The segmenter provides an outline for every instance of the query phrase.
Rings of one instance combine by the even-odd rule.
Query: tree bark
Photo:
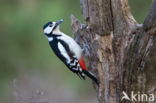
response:
[[[86,58],[87,63],[89,68],[97,77],[100,83],[98,87],[94,82],[93,84],[96,89],[99,103],[119,103],[121,102],[122,92],[125,91],[128,95],[132,91],[143,93],[147,92],[147,84],[146,86],[147,78],[147,74],[144,68],[145,66],[146,60],[152,48],[156,32],[156,0],[154,0],[152,4],[148,14],[143,24],[138,24],[131,13],[129,7],[127,0],[80,0],[82,11],[86,24],[81,24],[79,20],[73,16],[71,16],[72,26],[73,31],[75,35],[75,40],[80,44],[83,49],[83,53]],[[130,101],[122,101],[126,103]]]

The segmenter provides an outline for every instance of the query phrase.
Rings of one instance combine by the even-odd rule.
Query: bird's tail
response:
[[[98,85],[99,85],[99,81],[97,79],[92,73],[85,70],[83,70],[84,75],[85,74],[91,79]]]

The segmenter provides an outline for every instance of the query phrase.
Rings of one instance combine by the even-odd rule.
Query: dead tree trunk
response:
[[[84,50],[84,55],[86,58],[88,64],[88,68],[94,73],[95,73],[100,83],[99,87],[95,86],[96,87],[97,95],[99,103],[117,103],[121,102],[122,91],[124,91],[128,94],[130,91],[134,91],[143,93],[146,92],[146,73],[144,69],[145,62],[148,55],[151,50],[156,32],[156,0],[153,1],[151,8],[147,17],[142,25],[138,24],[133,17],[129,9],[128,0],[80,0],[82,11],[86,24],[81,24],[78,19],[71,15],[72,24],[72,28],[75,34],[75,38]],[[123,102],[128,102],[127,100]]]

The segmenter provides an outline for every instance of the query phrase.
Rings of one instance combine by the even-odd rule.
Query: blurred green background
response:
[[[59,103],[63,101],[63,103],[96,103],[95,92],[91,84],[90,80],[85,81],[81,80],[75,75],[69,71],[63,63],[59,60],[57,58],[51,50],[46,39],[43,34],[42,27],[46,22],[51,21],[56,21],[63,18],[65,22],[61,24],[61,30],[71,36],[74,36],[71,30],[70,19],[70,15],[73,14],[79,19],[83,22],[83,16],[82,18],[79,0],[4,0],[0,0],[0,103],[6,103],[12,101],[13,103],[17,103],[17,99],[22,98],[24,102],[28,100],[34,95],[36,95],[36,91],[40,90],[44,92],[43,97],[52,103]],[[129,0],[131,7],[132,12],[135,18],[139,23],[143,23],[145,17],[150,6],[151,0]]]

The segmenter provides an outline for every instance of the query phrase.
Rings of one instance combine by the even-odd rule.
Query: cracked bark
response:
[[[136,92],[140,91],[142,93],[146,92],[147,88],[146,84],[147,78],[147,74],[144,68],[148,54],[152,51],[151,47],[152,48],[156,32],[156,0],[154,0],[152,4],[148,14],[143,24],[141,25],[136,22],[131,13],[129,7],[127,0],[80,0],[82,11],[86,24],[81,24],[79,20],[73,16],[71,16],[72,26],[73,31],[75,35],[75,40],[80,44],[83,49],[83,53],[86,58],[88,64],[88,68],[95,74],[100,82],[99,88],[93,83],[97,92],[97,96],[99,103],[120,103],[121,101],[122,91],[124,91],[129,94],[131,90]],[[127,101],[122,101],[123,102],[129,102]]]

